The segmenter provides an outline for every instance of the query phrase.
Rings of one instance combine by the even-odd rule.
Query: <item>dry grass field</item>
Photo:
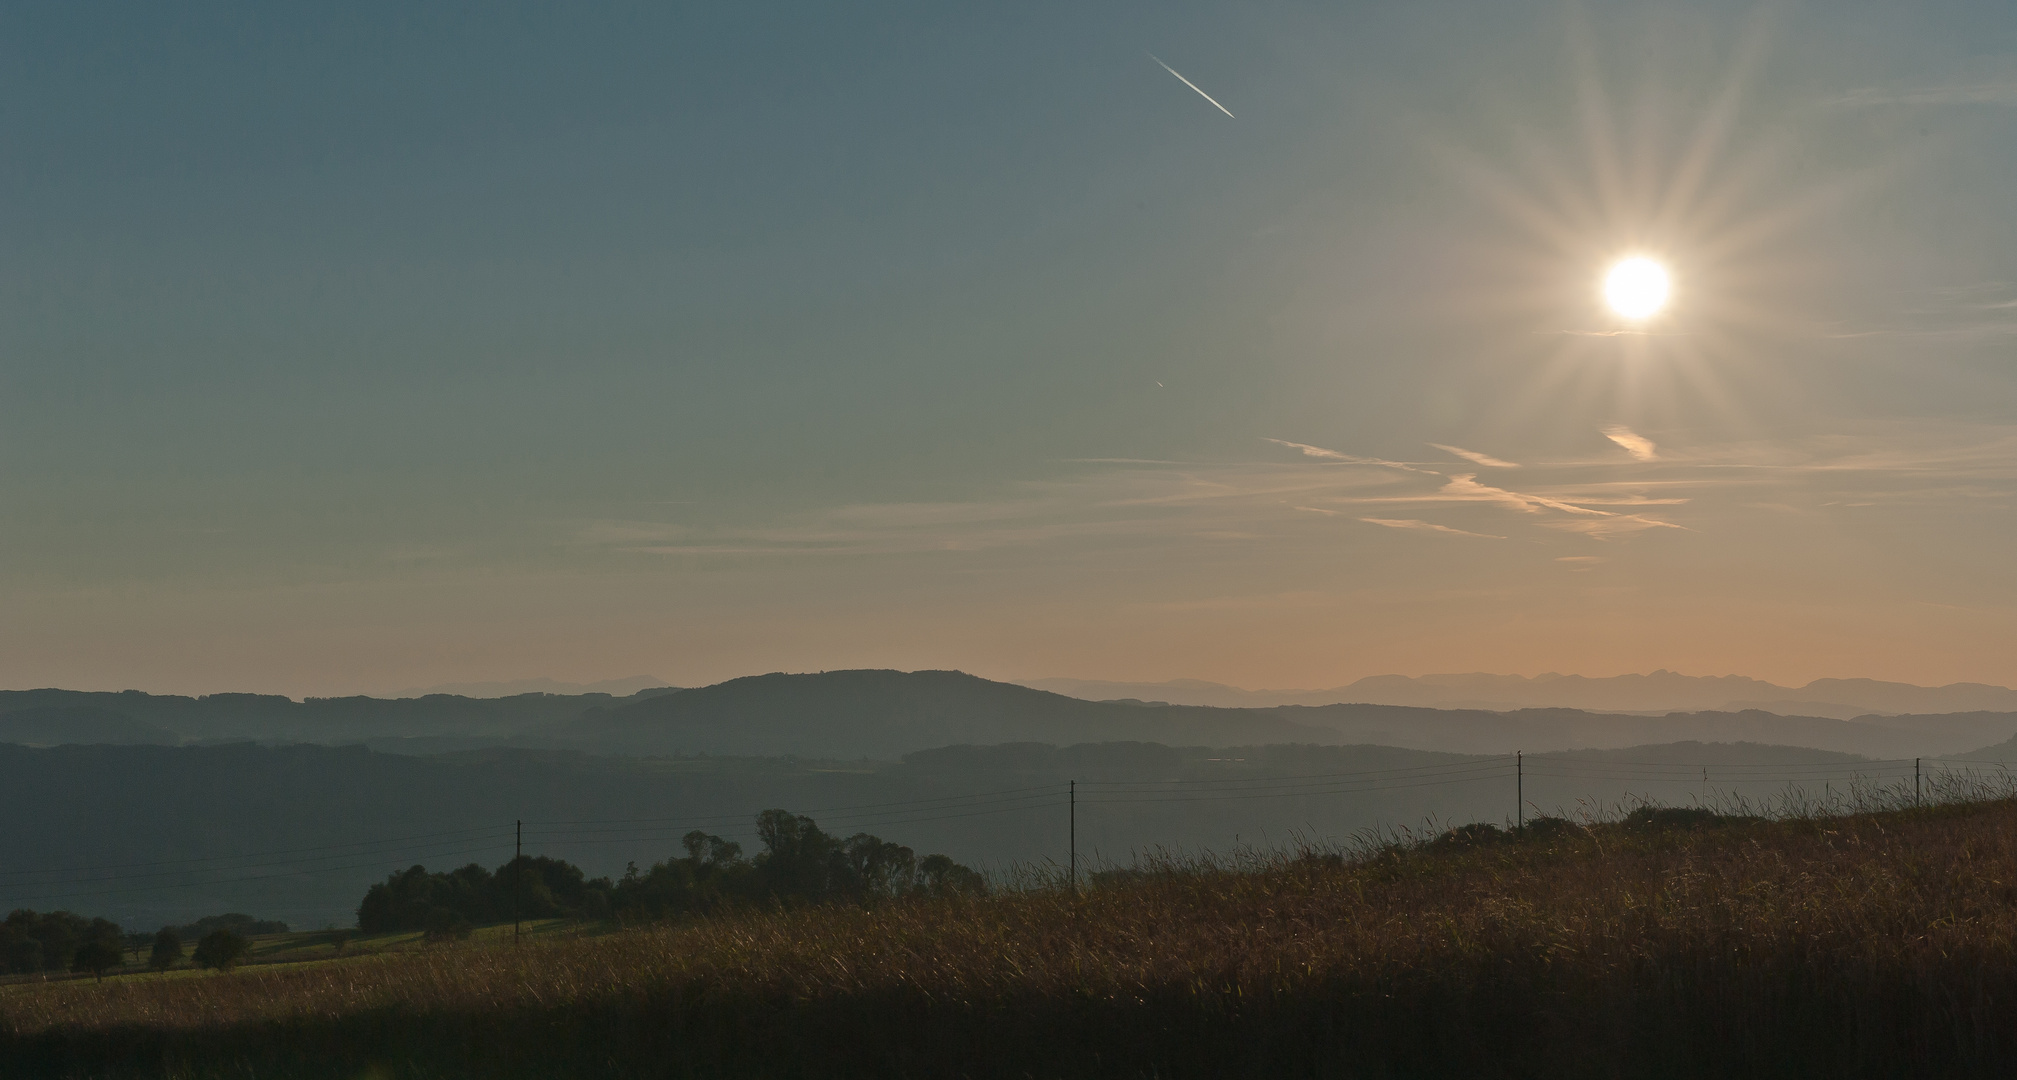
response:
[[[1308,855],[1226,866],[1166,867],[1081,892],[1034,888],[985,899],[901,902],[875,908],[754,912],[675,926],[507,945],[491,938],[412,951],[192,977],[129,977],[0,991],[0,1058],[8,1075],[139,1077],[1227,1077],[2006,1076],[2017,1070],[2017,802],[1999,800],[1828,817],[1536,827],[1517,840],[1490,833],[1372,851],[1357,859]]]

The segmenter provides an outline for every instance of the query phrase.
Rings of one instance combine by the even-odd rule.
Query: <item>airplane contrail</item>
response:
[[[1195,84],[1150,52],[1150,57],[1167,71],[1199,94],[1230,118],[1236,118],[1231,112]]]

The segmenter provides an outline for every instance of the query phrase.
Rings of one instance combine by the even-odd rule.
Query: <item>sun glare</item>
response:
[[[1645,319],[1657,313],[1665,306],[1671,291],[1669,272],[1659,263],[1649,258],[1635,256],[1619,261],[1608,270],[1603,280],[1603,294],[1606,302],[1614,312],[1628,319]]]

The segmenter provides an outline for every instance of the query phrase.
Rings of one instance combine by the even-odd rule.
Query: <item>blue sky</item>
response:
[[[657,675],[687,684],[763,670],[936,665],[1007,677],[1207,678],[1250,685],[1330,685],[1385,671],[1649,671],[2012,682],[2017,581],[2005,556],[2017,459],[2016,17],[2004,5],[1477,4],[1388,5],[505,5],[12,4],[0,18],[0,622],[0,684],[339,693],[478,679]],[[1604,263],[1635,249],[1668,259],[1678,286],[1670,317],[1625,335],[1594,303]],[[1152,52],[1228,106],[1230,119],[1155,64]]]

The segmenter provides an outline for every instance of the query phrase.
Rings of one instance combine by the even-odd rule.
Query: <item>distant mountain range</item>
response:
[[[585,683],[564,682],[548,678],[536,678],[505,681],[454,683],[400,691],[393,698],[411,698],[435,695],[448,695],[475,698],[501,698],[528,694],[577,695],[593,693],[627,696],[646,690],[672,688],[666,680],[650,676],[635,676]]]
[[[889,760],[917,751],[958,744],[1148,742],[1187,746],[1366,744],[1467,754],[1603,749],[1677,741],[1770,743],[1886,758],[1961,754],[2017,735],[2017,710],[1981,709],[1837,717],[1745,710],[1698,709],[1661,714],[1554,707],[1497,710],[1375,703],[1230,707],[1122,700],[1094,701],[950,671],[856,671],[751,676],[697,689],[641,691],[630,696],[528,694],[492,699],[439,695],[405,699],[347,698],[292,701],[284,697],[228,694],[197,698],[50,690],[0,693],[0,740],[31,745],[222,742],[356,744],[405,753],[430,753],[498,746],[573,750],[591,754],[785,756]],[[1643,680],[1697,682],[1659,672]],[[1970,700],[1949,686],[1929,692]]]
[[[1961,753],[2017,734],[2017,711],[1862,717],[1858,719],[1779,715],[1758,710],[1690,712],[1653,716],[1556,708],[1500,711],[1372,704],[1235,708],[1121,701],[1094,702],[954,672],[845,671],[759,676],[589,710],[579,718],[551,723],[520,736],[523,742],[601,753],[658,754],[687,753],[889,758],[935,746],[1019,742],[1068,743],[1138,741],[1175,745],[1368,744],[1460,753],[1601,749],[1680,741],[1774,743],[1885,758]]]
[[[0,741],[47,745],[61,743],[166,743],[241,740],[268,742],[352,743],[380,739],[503,739],[548,722],[578,717],[587,709],[628,699],[600,693],[561,696],[535,693],[491,700],[449,695],[391,699],[361,697],[292,699],[276,695],[226,693],[198,697],[150,694],[138,691],[104,692],[42,689],[0,692]],[[657,692],[646,690],[631,698]]]
[[[1760,710],[1780,714],[1850,719],[1877,714],[1919,714],[2017,710],[2017,690],[1978,683],[1958,683],[1935,687],[1862,679],[1819,679],[1796,689],[1742,676],[1688,676],[1660,669],[1651,673],[1598,678],[1550,673],[1532,677],[1478,673],[1418,676],[1375,676],[1325,690],[1251,690],[1198,680],[1140,683],[1069,679],[1021,680],[1022,685],[1091,700],[1124,699],[1235,708],[1260,708],[1286,705],[1375,704],[1500,711],[1533,708],[1570,708],[1604,712],[1647,713]]]

